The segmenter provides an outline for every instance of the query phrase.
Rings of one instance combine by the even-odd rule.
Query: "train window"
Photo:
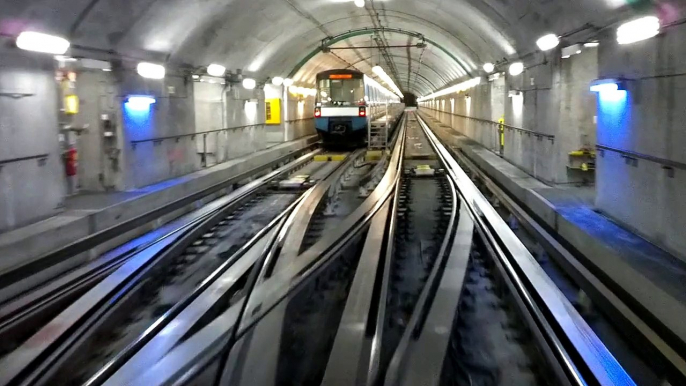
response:
[[[319,88],[317,98],[317,102],[320,102],[324,105],[331,105],[346,106],[357,105],[357,101],[364,99],[364,83],[363,79],[324,79],[319,81]]]

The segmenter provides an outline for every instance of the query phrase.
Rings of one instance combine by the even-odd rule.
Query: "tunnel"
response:
[[[0,306],[15,310],[18,299],[39,290],[65,297],[40,323],[59,317],[55,313],[106,281],[83,279],[68,302],[60,282],[125,250],[128,257],[173,236],[192,234],[198,241],[179,241],[155,252],[155,256],[178,255],[163,272],[175,272],[218,244],[229,245],[217,233],[235,234],[232,246],[217,255],[228,259],[258,245],[273,251],[249,261],[266,267],[237,281],[246,288],[222,299],[224,306],[253,291],[289,303],[273,308],[286,325],[307,319],[331,340],[319,347],[294,333],[283,332],[278,346],[259,341],[267,332],[250,338],[291,358],[263,374],[251,367],[252,354],[246,354],[243,378],[225,384],[302,384],[445,384],[451,375],[457,384],[509,384],[502,374],[514,370],[512,384],[542,384],[564,374],[565,384],[617,384],[676,385],[686,381],[686,204],[686,82],[686,0],[77,0],[0,0]],[[410,347],[407,352],[364,350],[378,343],[370,319],[387,302],[374,298],[362,324],[330,331],[327,320],[346,320],[357,282],[382,282],[357,295],[386,296],[382,275],[357,278],[364,264],[363,258],[302,266],[326,277],[351,275],[343,298],[306,302],[265,289],[287,264],[275,259],[280,254],[329,256],[330,249],[317,249],[317,241],[346,225],[338,211],[363,207],[370,197],[379,200],[349,228],[356,255],[364,256],[378,210],[397,220],[380,221],[383,235],[402,234],[379,248],[389,256],[407,248],[402,262],[417,255],[422,263],[391,278],[426,269],[416,280],[437,282],[425,287],[388,287],[389,305],[428,301],[420,311],[398,311],[398,347]],[[474,323],[476,334],[492,327],[460,317],[507,300],[462,300],[497,265],[505,278],[483,286],[504,285],[511,291],[530,291],[517,304],[527,304],[524,319],[565,338],[543,338],[539,351],[557,358],[548,371],[530,379],[507,366],[494,368],[461,358],[453,368],[423,352],[419,331],[435,322],[430,311],[447,287],[469,288],[455,295],[455,325]],[[445,245],[459,245],[461,217],[473,220],[465,283],[446,285],[452,255],[410,218],[449,233]],[[0,344],[0,360],[17,371],[3,378],[0,362],[0,386],[27,375],[20,358]],[[369,340],[340,358],[338,335],[363,328]],[[304,270],[291,278],[292,293],[329,292],[305,280]],[[333,370],[323,358],[361,359],[353,371]],[[450,352],[457,328],[451,324],[433,339]],[[153,312],[156,319],[192,302],[175,298]],[[55,371],[41,375],[48,384],[75,370],[54,363]],[[256,216],[248,220],[231,215],[215,222],[210,215],[227,209]],[[386,195],[378,193],[395,161],[399,171]],[[0,309],[0,336],[21,324],[10,319]],[[587,331],[604,348],[596,353],[580,343]],[[355,130],[355,148],[330,146]],[[511,263],[483,263],[480,256],[493,254],[513,259]],[[246,339],[238,327],[229,334],[232,344]],[[309,308],[336,309],[319,320]],[[220,363],[230,363],[236,350],[225,349]],[[440,250],[440,265],[422,255]],[[413,338],[401,338],[407,324],[416,328]],[[303,352],[303,362],[323,362],[309,368],[293,358]],[[323,191],[329,192],[317,206],[308,202]],[[254,227],[266,241],[249,242]],[[430,383],[410,363],[434,375]],[[176,294],[200,289],[206,278]],[[526,340],[544,336],[527,327]],[[247,300],[237,315],[253,313]],[[102,362],[78,382],[97,375]],[[114,274],[118,263],[98,270]],[[339,225],[318,225],[339,216]],[[462,344],[462,351],[489,350]],[[453,217],[441,215],[454,205]],[[581,325],[575,334],[564,327]],[[495,357],[509,352],[505,344]],[[289,245],[294,233],[303,237]]]

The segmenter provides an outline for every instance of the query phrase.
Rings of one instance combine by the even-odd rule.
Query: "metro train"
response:
[[[400,97],[384,87],[373,79],[358,71],[345,69],[337,69],[318,73],[316,77],[316,88],[317,92],[314,112],[316,129],[325,147],[356,147],[366,144],[370,123],[387,115],[389,120],[394,121],[402,113],[403,109]]]

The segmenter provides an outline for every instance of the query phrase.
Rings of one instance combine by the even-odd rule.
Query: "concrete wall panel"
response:
[[[665,30],[664,34],[652,39],[625,46],[610,43],[599,46],[599,71],[602,78],[627,78],[627,92],[614,94],[599,94],[598,99],[598,142],[604,145],[686,164],[686,152],[683,145],[686,135],[683,129],[686,113],[682,102],[686,97],[686,80],[681,76],[686,70],[686,48],[683,44],[683,35],[686,31],[686,26],[680,25]],[[636,166],[632,166],[618,154],[609,152],[598,163],[598,192],[596,204],[599,209],[663,248],[682,257],[686,255],[686,246],[683,240],[683,229],[686,210],[683,188],[686,184],[686,173],[677,169],[671,178],[659,163],[638,159]]]
[[[162,81],[146,80],[131,71],[118,74],[120,83],[120,93],[122,104],[122,119],[124,131],[124,150],[126,166],[125,189],[141,187],[194,172],[200,168],[200,158],[197,153],[194,140],[191,136],[175,139],[166,139],[159,142],[148,142],[132,146],[131,141],[144,140],[192,134],[195,132],[195,110],[192,84],[184,78],[171,76]],[[126,97],[131,95],[150,95],[157,98],[157,102],[150,106],[150,110],[138,111],[126,106]]]
[[[54,59],[49,56],[26,55],[15,50],[10,51],[0,48],[0,160],[6,160],[48,154],[47,158],[42,161],[31,159],[4,165],[0,170],[0,232],[51,216],[59,211],[65,194],[65,174],[58,141],[58,88],[54,78]]]

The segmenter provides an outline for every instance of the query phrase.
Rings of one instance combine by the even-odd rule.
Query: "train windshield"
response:
[[[323,79],[319,81],[318,88],[317,102],[322,103],[322,105],[345,106],[355,106],[364,103],[364,79]]]

